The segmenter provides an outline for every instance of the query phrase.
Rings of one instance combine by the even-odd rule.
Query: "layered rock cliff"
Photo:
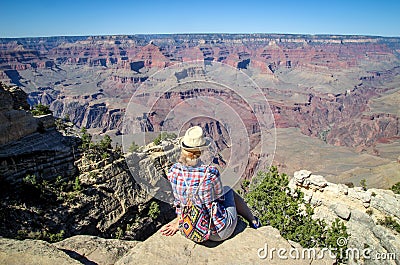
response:
[[[320,66],[335,67],[349,67],[356,64],[366,56],[374,60],[392,58],[392,51],[398,49],[398,38],[367,37],[359,36],[326,36],[263,34],[185,34],[177,35],[150,35],[116,36],[68,37],[5,39],[0,40],[2,47],[0,55],[4,63],[9,64],[11,69],[24,69],[51,68],[62,63],[109,67],[113,65],[135,71],[142,67],[163,67],[174,62],[203,59],[225,62],[234,66],[249,58],[268,63],[262,67],[271,72],[271,66],[283,65],[287,67],[303,66],[311,63]]]
[[[153,201],[151,196],[139,185],[129,169],[121,150],[105,146],[101,149],[82,148],[81,136],[74,128],[72,123],[54,119],[51,115],[33,116],[27,109],[26,95],[22,90],[1,85],[0,92],[4,101],[0,110],[0,117],[5,117],[2,123],[0,153],[0,217],[0,235],[13,238],[42,238],[48,240],[56,236],[62,237],[83,234],[100,235],[104,237],[124,237],[132,239],[143,239],[151,235],[165,220],[169,220],[173,212],[168,204]],[[157,164],[147,153],[140,156],[139,160],[144,167],[150,168]],[[156,204],[160,215],[149,217],[148,213],[151,203]],[[154,171],[153,177],[165,177],[165,170],[161,167]],[[97,146],[93,141],[92,146]]]
[[[67,237],[79,234],[86,234],[112,238],[144,239],[151,235],[161,224],[173,218],[173,211],[170,205],[162,202],[154,201],[147,191],[138,184],[138,179],[133,176],[122,154],[117,150],[110,150],[104,158],[94,160],[90,156],[90,152],[74,153],[79,157],[74,157],[70,147],[64,143],[69,140],[56,131],[44,135],[32,134],[12,144],[2,146],[5,155],[1,167],[3,174],[1,178],[1,201],[0,210],[2,218],[0,224],[0,234],[5,237],[18,238],[42,238],[50,241],[53,236]],[[149,179],[165,178],[165,169],[157,166],[156,158],[148,153],[134,156],[143,168],[134,169],[140,172],[149,172],[142,169],[155,169]],[[157,214],[149,216],[150,206],[156,204]],[[34,142],[33,148],[20,148]]]
[[[0,157],[1,163],[0,168],[1,176],[1,180],[11,185],[15,185],[21,182],[23,177],[30,174],[37,174],[42,176],[46,179],[54,179],[59,175],[63,177],[68,177],[77,173],[76,169],[73,161],[79,157],[78,144],[80,140],[75,136],[66,136],[56,130],[55,119],[51,114],[35,116],[29,111],[30,107],[27,101],[27,94],[17,87],[10,87],[0,83],[0,90],[2,102],[0,112],[1,121],[0,140]]]

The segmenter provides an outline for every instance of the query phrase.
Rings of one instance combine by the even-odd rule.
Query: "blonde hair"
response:
[[[184,165],[187,166],[193,166],[191,167],[197,166],[200,161],[201,151],[198,150],[194,151],[190,151],[183,149],[182,148],[180,157],[178,161]]]

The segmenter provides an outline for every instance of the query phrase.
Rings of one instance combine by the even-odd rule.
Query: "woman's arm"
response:
[[[179,220],[177,217],[176,219],[164,226],[160,231],[163,235],[168,236],[172,236],[176,234],[176,233],[179,229]]]

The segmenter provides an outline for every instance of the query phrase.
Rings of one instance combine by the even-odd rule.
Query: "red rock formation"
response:
[[[130,63],[137,61],[144,61],[145,67],[154,67],[161,68],[176,62],[203,59],[225,62],[230,65],[236,67],[238,63],[244,59],[251,58],[253,67],[260,68],[263,72],[268,72],[279,66],[285,66],[289,68],[321,66],[336,69],[356,66],[362,60],[367,59],[373,61],[391,61],[395,59],[393,52],[381,39],[366,39],[362,38],[349,40],[321,39],[314,39],[310,36],[301,38],[269,35],[262,37],[256,35],[251,39],[242,39],[238,41],[234,35],[217,41],[210,41],[202,39],[196,40],[196,35],[193,35],[195,41],[177,44],[175,39],[155,39],[152,43],[145,45],[138,45],[139,40],[131,40],[127,37],[120,37],[119,41],[112,36],[101,38],[94,38],[90,37],[85,40],[79,39],[73,43],[66,43],[48,38],[47,43],[40,38],[39,42],[31,41],[23,44],[17,41],[3,41],[0,45],[0,66],[3,70],[6,66],[12,69],[26,69],[30,67],[49,67],[48,63],[42,63],[48,61],[54,64],[60,64],[64,63],[94,66],[113,66],[124,69],[130,69]]]
[[[118,115],[112,114],[122,112],[134,89],[148,78],[151,68],[163,68],[178,62],[184,62],[194,60],[219,61],[236,68],[251,68],[273,76],[278,69],[293,69],[317,72],[324,71],[332,72],[358,66],[365,62],[376,63],[383,62],[392,63],[398,60],[396,50],[400,50],[400,40],[396,38],[389,38],[354,36],[312,36],[271,34],[233,35],[227,34],[183,35],[72,37],[63,37],[9,40],[0,39],[0,75],[2,79],[9,79],[16,84],[21,85],[18,71],[31,70],[44,68],[55,69],[64,65],[72,65],[76,67],[93,67],[113,70],[97,85],[106,92],[101,95],[90,93],[86,95],[66,95],[59,91],[62,95],[52,95],[40,92],[34,95],[37,101],[45,101],[52,104],[52,108],[56,114],[62,116],[68,113],[80,125],[105,130],[118,127],[120,123],[116,121]],[[375,115],[362,114],[367,108],[368,100],[382,92],[372,84],[358,87],[349,94],[320,94],[310,90],[303,93],[309,100],[305,103],[283,103],[270,99],[277,127],[299,127],[304,134],[322,138],[330,144],[353,146],[371,146],[377,141],[398,137],[399,132],[395,130],[399,118],[392,115]],[[360,84],[382,80],[386,80],[382,72],[369,72],[360,79]],[[285,96],[293,94],[289,87],[286,92],[278,89],[264,88],[268,97],[269,93]],[[243,117],[247,121],[249,131],[254,117]],[[113,105],[100,105],[107,101],[107,97],[112,98]],[[153,116],[155,128],[162,121]],[[167,108],[172,98],[161,103]],[[234,104],[234,99],[226,97],[228,104]],[[393,76],[398,73],[392,69],[388,75]],[[89,103],[101,98],[100,102]]]
[[[137,53],[134,59],[136,60],[140,60],[144,61],[144,66],[147,67],[152,67],[163,68],[167,66],[169,61],[161,52],[159,48],[159,47],[156,46],[152,44],[149,44],[139,49],[140,50],[138,54]]]

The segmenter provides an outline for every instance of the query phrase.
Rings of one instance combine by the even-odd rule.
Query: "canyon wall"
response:
[[[379,152],[374,149],[377,144],[400,139],[399,117],[394,110],[390,112],[370,112],[370,101],[393,92],[395,97],[398,82],[400,38],[352,36],[261,34],[186,34],[158,35],[68,37],[0,39],[0,79],[19,86],[29,95],[28,102],[32,105],[40,103],[49,105],[55,116],[62,118],[68,116],[76,126],[88,128],[96,134],[109,133],[118,136],[121,132],[122,122],[128,102],[135,91],[159,70],[180,63],[196,60],[224,63],[248,75],[257,82],[267,98],[274,115],[277,128],[298,127],[304,135],[319,138],[329,144],[354,148],[358,151],[368,150],[371,154]],[[160,98],[158,114],[150,117],[146,129],[157,131],[163,123],[161,114],[168,111],[173,105],[198,96],[214,96],[213,91],[201,91],[193,89],[180,94],[152,95]],[[224,96],[225,103],[233,106],[237,103],[234,94]],[[243,117],[249,131],[255,124],[254,117]],[[178,83],[181,79],[198,73],[189,71],[175,76]],[[254,106],[256,111],[263,111],[261,107]]]

